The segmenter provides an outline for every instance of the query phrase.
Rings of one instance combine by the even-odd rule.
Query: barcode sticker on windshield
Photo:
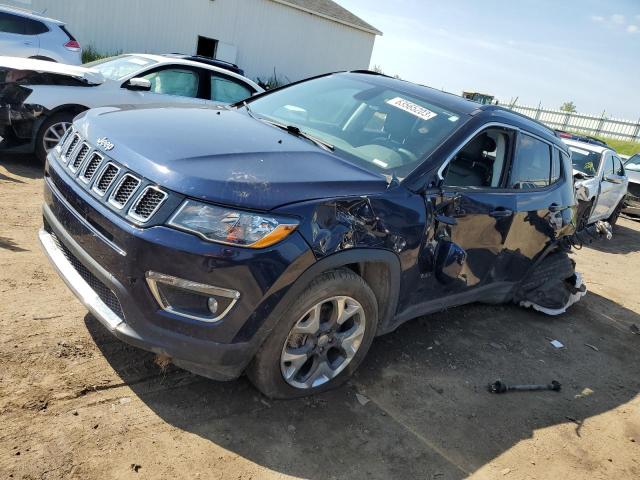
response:
[[[433,112],[426,108],[400,97],[397,97],[386,101],[386,103],[400,109],[413,115],[423,120],[428,120],[432,119],[438,115],[434,112]]]

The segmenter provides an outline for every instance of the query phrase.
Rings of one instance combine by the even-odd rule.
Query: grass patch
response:
[[[121,52],[107,53],[101,52],[91,45],[89,45],[83,49],[82,54],[82,63],[85,64],[93,62],[102,59],[119,55],[121,54]]]
[[[640,153],[640,142],[629,141],[625,140],[619,140],[603,137],[598,138],[604,141],[618,153],[624,155],[631,156],[637,153]]]

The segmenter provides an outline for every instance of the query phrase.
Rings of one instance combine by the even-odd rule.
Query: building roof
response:
[[[286,5],[342,24],[354,28],[376,35],[382,35],[382,32],[341,6],[334,1],[330,0],[271,0],[278,3]]]

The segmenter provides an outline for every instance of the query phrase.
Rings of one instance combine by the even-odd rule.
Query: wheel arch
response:
[[[387,250],[357,248],[332,254],[314,263],[296,279],[266,319],[253,339],[255,351],[259,349],[285,313],[306,288],[319,276],[326,272],[343,268],[350,269],[363,278],[374,292],[378,305],[379,317],[377,334],[385,333],[394,320],[399,299],[401,271],[400,261],[397,255]],[[248,334],[243,327],[237,336],[242,337]]]

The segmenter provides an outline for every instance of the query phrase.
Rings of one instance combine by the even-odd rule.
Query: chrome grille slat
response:
[[[139,224],[148,224],[171,195],[155,185],[149,185],[149,181],[126,168],[111,160],[108,155],[96,149],[81,136],[79,132],[72,127],[68,130],[56,149],[59,161],[66,166],[64,168],[71,177],[86,189],[103,204],[131,222]]]
[[[75,150],[77,150],[70,159],[69,166],[69,170],[74,173],[77,172],[79,168],[87,157],[91,149],[89,145],[84,142],[80,147]]]
[[[62,157],[66,164],[70,157],[70,155],[72,155],[75,149],[78,145],[80,141],[80,137],[78,134],[74,134],[74,135],[69,137],[70,139],[69,143],[63,150],[63,152]]]
[[[83,182],[89,184],[99,167],[103,160],[103,158],[98,152],[94,152],[85,166],[80,176],[80,178]]]
[[[142,192],[129,210],[128,215],[135,220],[142,223],[145,223],[154,215],[164,202],[168,196],[165,192],[156,187],[148,186]]]
[[[120,172],[120,168],[113,163],[109,161],[102,170],[99,175],[93,187],[93,191],[100,196],[104,196],[107,191],[110,187]]]
[[[109,198],[109,203],[119,209],[122,209],[127,203],[141,184],[140,179],[128,173],[121,178],[118,184],[114,189]]]

